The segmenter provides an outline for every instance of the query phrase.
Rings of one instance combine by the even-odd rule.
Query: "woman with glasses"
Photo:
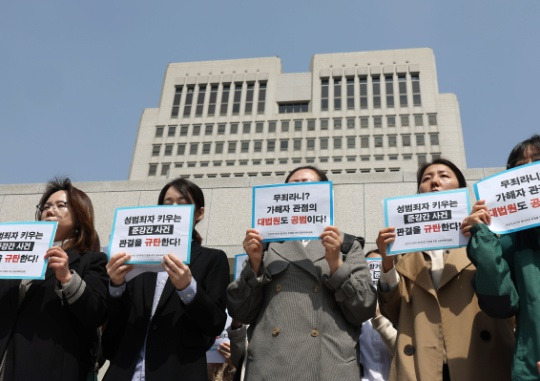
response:
[[[98,235],[94,227],[94,213],[91,201],[85,193],[73,186],[69,179],[59,179],[49,182],[37,208],[36,217],[37,221],[54,221],[58,223],[53,247],[48,250],[45,256],[48,262],[44,280],[0,280],[0,304],[2,308],[0,315],[0,380],[84,380],[94,369],[96,358],[91,352],[97,337],[97,329],[106,319],[107,282],[106,255],[100,252]]]
[[[193,229],[190,264],[186,265],[173,254],[165,255],[162,262],[163,270],[159,272],[145,272],[126,282],[126,276],[134,267],[125,263],[130,259],[129,253],[118,253],[112,256],[107,266],[110,277],[109,293],[110,317],[103,334],[103,346],[105,357],[111,361],[104,379],[113,381],[144,380],[175,380],[208,381],[206,353],[222,330],[226,322],[225,303],[225,293],[229,280],[229,267],[226,254],[222,251],[201,246],[202,237]],[[158,197],[158,205],[191,204],[195,205],[194,226],[203,218],[205,201],[202,190],[191,181],[180,178],[165,185]]]

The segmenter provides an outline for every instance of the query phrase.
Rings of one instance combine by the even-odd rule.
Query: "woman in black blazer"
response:
[[[48,265],[44,280],[0,280],[0,380],[8,381],[47,380],[84,380],[94,368],[96,358],[92,348],[97,339],[97,329],[106,320],[107,280],[106,268],[107,256],[99,251],[99,239],[94,227],[94,215],[92,203],[86,194],[72,185],[68,178],[50,181],[37,207],[36,220],[57,221],[58,225],[55,237],[55,245],[47,251]]]
[[[107,267],[110,278],[109,296],[110,318],[103,333],[103,346],[105,357],[111,361],[104,379],[117,381],[130,380],[162,381],[171,380],[207,380],[206,352],[223,329],[226,321],[225,304],[225,294],[229,279],[229,268],[226,254],[222,251],[201,246],[201,237],[195,230],[191,250],[191,260],[188,267],[172,254],[164,256],[162,273],[145,272],[126,282],[126,275],[134,266],[125,264],[131,257],[126,253],[119,253],[111,257]],[[202,190],[188,179],[176,179],[162,188],[157,204],[195,204],[195,224],[204,217],[204,198]]]

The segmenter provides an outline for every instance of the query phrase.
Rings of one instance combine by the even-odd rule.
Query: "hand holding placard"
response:
[[[130,260],[131,256],[124,252],[113,255],[109,261],[106,266],[108,276],[109,276],[112,286],[117,287],[125,283],[127,273],[133,269],[133,265],[127,265],[126,262]]]
[[[262,238],[259,234],[257,230],[251,228],[246,230],[246,236],[243,242],[243,247],[249,258],[250,266],[257,276],[259,276],[260,265],[262,260]]]

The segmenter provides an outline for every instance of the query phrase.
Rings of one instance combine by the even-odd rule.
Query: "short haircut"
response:
[[[429,166],[437,164],[441,164],[446,166],[452,170],[456,176],[459,184],[459,188],[464,188],[467,186],[465,178],[463,174],[456,165],[449,160],[441,158],[434,160],[430,162],[426,162],[419,167],[417,171],[417,189],[419,189],[424,173]]]
[[[322,181],[328,181],[328,179],[325,173],[317,167],[309,165],[304,166],[298,167],[292,170],[288,175],[285,180],[285,183],[288,183],[290,178],[297,172],[304,169],[313,171],[317,174],[321,182]]]

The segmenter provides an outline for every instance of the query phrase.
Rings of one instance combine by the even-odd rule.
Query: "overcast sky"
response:
[[[540,131],[538,124],[540,77],[539,19],[540,0],[460,0],[447,1],[425,0],[366,0],[182,1],[162,0],[28,1],[2,0],[0,4],[0,163],[0,184],[45,182],[56,175],[68,175],[75,181],[127,180],[139,121],[144,108],[157,107],[166,66],[170,62],[280,56],[284,72],[307,72],[312,54],[324,53],[429,47],[435,54],[440,92],[456,94],[459,100],[468,168],[503,167],[509,151],[516,143]]]

